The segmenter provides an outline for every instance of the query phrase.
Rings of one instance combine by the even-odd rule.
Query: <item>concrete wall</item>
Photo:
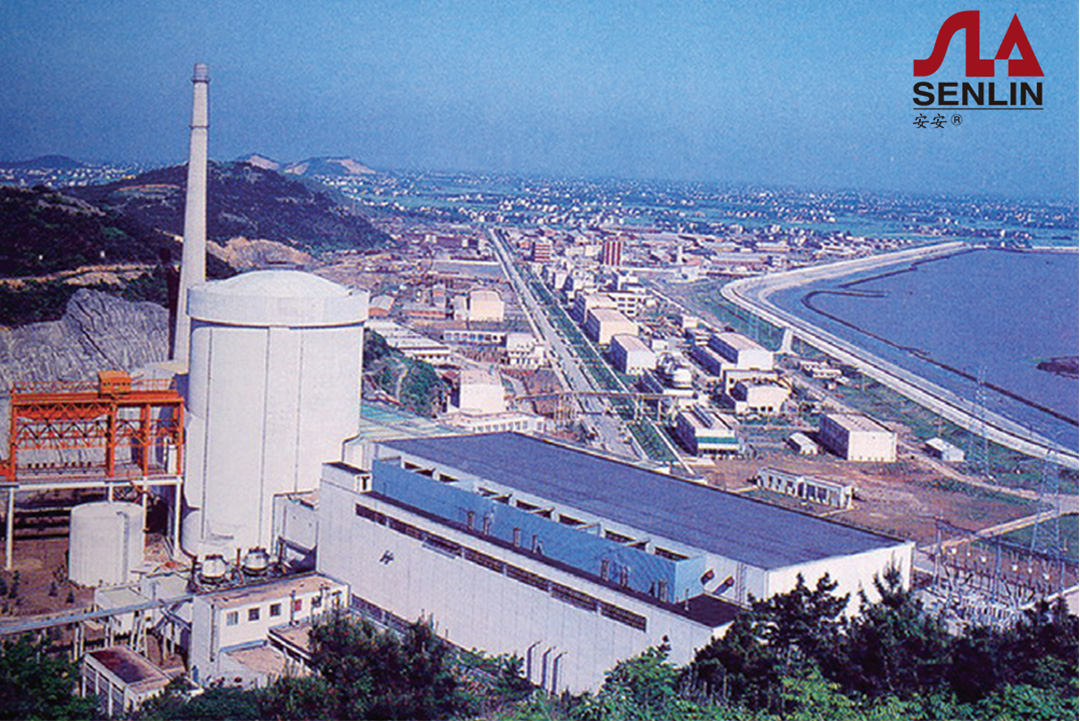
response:
[[[525,659],[530,680],[551,690],[578,692],[598,689],[605,671],[667,638],[672,648],[671,661],[685,664],[713,636],[713,629],[584,579],[366,496],[323,482],[321,512],[324,543],[319,555],[320,571],[352,582],[354,595],[408,620],[430,619],[439,635],[462,647],[479,649],[492,653],[514,653]],[[645,631],[591,610],[558,600],[551,593],[459,556],[450,555],[418,539],[355,514],[356,503],[416,528],[426,530],[492,558],[645,618]]]

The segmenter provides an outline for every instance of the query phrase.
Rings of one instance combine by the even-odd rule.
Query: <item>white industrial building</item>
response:
[[[959,463],[965,460],[965,452],[960,448],[939,437],[936,437],[927,441],[925,445],[928,452],[933,456],[945,462],[954,463]]]
[[[729,396],[731,405],[736,415],[753,413],[765,415],[772,415],[780,413],[791,392],[790,388],[783,384],[774,382],[741,380],[735,383],[730,392]]]
[[[287,670],[289,657],[281,650],[268,643],[271,630],[280,627],[293,627],[310,621],[333,609],[344,609],[348,604],[349,586],[321,574],[307,574],[199,594],[192,601],[192,629],[189,656],[190,673],[195,682],[205,685],[221,684],[246,687],[262,686]]]
[[[459,375],[453,398],[455,409],[462,412],[476,414],[491,414],[506,412],[506,391],[500,378],[495,374],[480,368],[464,368]]]
[[[736,424],[714,412],[700,406],[694,406],[681,412],[676,416],[675,433],[681,444],[691,453],[696,456],[730,454],[737,453],[742,450],[741,442],[735,432]]]
[[[746,336],[735,332],[721,332],[713,335],[709,341],[710,348],[715,351],[726,360],[740,369],[748,369],[769,371],[773,370],[774,364],[773,353]]]
[[[469,292],[468,309],[468,318],[470,322],[503,322],[505,313],[505,304],[496,290],[476,289]]]
[[[656,355],[638,336],[620,334],[612,337],[609,352],[614,365],[618,370],[628,375],[637,376],[656,367],[657,360]]]
[[[755,477],[755,483],[761,488],[800,499],[840,509],[850,508],[854,497],[854,486],[807,475],[794,473],[775,468],[767,467],[758,471]]]
[[[451,349],[445,344],[422,335],[393,321],[382,319],[368,321],[365,327],[381,336],[390,347],[400,351],[407,357],[436,365],[447,362],[451,355]]]
[[[253,272],[192,287],[187,304],[192,323],[187,394],[185,479],[182,542],[184,550],[194,556],[220,554],[228,556],[257,547],[272,548],[272,498],[277,494],[314,489],[321,463],[340,457],[341,444],[355,434],[360,393],[363,326],[367,311],[367,296],[308,273],[278,270]]]
[[[819,432],[819,441],[833,452],[850,461],[894,462],[896,458],[897,438],[896,434],[877,421],[862,414],[848,413],[835,413],[822,416]]]
[[[588,293],[582,292],[575,297],[572,312],[572,317],[580,323],[584,323],[587,320],[589,311],[602,308],[609,309],[618,309],[617,305],[611,297],[605,294]]]
[[[586,334],[594,341],[600,345],[608,345],[611,341],[612,337],[616,335],[637,335],[638,331],[637,323],[629,319],[617,310],[605,308],[589,309],[584,327]]]
[[[724,630],[741,605],[794,587],[798,573],[812,583],[826,572],[839,583],[838,593],[873,592],[872,578],[894,565],[909,579],[913,544],[772,506],[585,452],[515,433],[392,440],[380,443],[370,474],[341,462],[324,466],[321,490],[318,571],[351,585],[353,607],[384,622],[428,618],[444,638],[459,646],[521,656],[529,680],[553,692],[595,690],[613,665],[664,641],[670,645],[672,662],[687,663],[699,647]]]

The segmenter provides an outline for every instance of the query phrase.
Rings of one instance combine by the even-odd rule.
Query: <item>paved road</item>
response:
[[[556,355],[556,362],[552,365],[565,388],[574,393],[599,390],[595,387],[590,375],[585,371],[582,361],[556,330],[549,319],[546,311],[515,267],[513,255],[499,229],[490,229],[489,236],[506,276],[511,282],[521,302],[535,334],[540,335]],[[623,457],[641,459],[648,457],[618,418],[607,414],[610,406],[606,400],[594,397],[580,397],[576,399],[580,413],[586,417],[585,423],[596,435],[596,441],[600,447],[609,452]]]

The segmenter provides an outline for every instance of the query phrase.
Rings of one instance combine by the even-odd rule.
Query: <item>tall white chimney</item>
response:
[[[206,246],[207,165],[208,155],[208,65],[196,63],[192,80],[194,86],[185,211],[183,249],[177,303],[176,322],[171,359],[187,363],[189,359],[190,333],[190,321],[187,311],[187,294],[191,287],[205,282]]]

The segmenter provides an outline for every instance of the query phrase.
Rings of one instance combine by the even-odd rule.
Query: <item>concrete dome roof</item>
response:
[[[338,284],[310,273],[294,270],[262,270],[243,273],[225,280],[207,284],[207,292],[235,296],[253,296],[267,298],[319,298],[342,297],[350,294],[349,289]]]
[[[305,327],[349,325],[359,323],[367,318],[368,295],[366,291],[354,292],[344,286],[306,272],[291,270],[265,270],[245,273],[225,280],[208,282],[189,289],[187,310],[192,319],[231,325]]]

